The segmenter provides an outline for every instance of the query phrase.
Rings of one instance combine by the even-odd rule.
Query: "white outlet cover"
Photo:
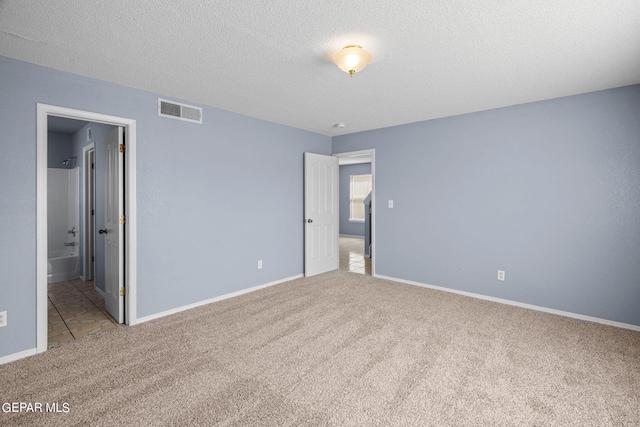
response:
[[[394,206],[394,201],[392,200],[388,200],[388,208],[393,208]]]
[[[501,270],[498,270],[497,277],[498,280],[503,281],[505,280],[505,271]]]
[[[258,269],[262,269],[263,265],[263,261],[262,260],[258,260]]]
[[[8,326],[7,325],[7,311],[4,311],[0,312],[0,327]]]

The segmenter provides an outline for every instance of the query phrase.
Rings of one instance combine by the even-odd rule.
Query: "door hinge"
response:
[[[95,261],[95,257],[93,255],[91,258],[92,263],[93,262]]]
[[[126,292],[124,287],[121,287],[120,290],[120,296],[125,296]]]
[[[95,164],[93,163],[91,163],[91,169],[94,169],[95,168]]]
[[[119,151],[120,153],[124,153],[125,151],[125,146],[124,144],[120,144],[119,147]]]
[[[123,224],[124,225],[126,221],[125,215],[120,215],[120,224]]]

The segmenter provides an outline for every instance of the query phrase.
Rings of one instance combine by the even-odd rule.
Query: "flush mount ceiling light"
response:
[[[333,62],[342,70],[348,73],[352,76],[366,67],[371,60],[371,54],[358,45],[348,45],[333,55]]]

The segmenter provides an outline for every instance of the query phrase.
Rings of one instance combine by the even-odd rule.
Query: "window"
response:
[[[364,200],[372,190],[372,174],[368,174],[364,175],[350,175],[350,221],[364,221],[365,217],[365,208],[363,202]]]

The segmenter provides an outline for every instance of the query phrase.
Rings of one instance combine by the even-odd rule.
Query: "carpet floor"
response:
[[[131,327],[118,328],[84,337],[41,354],[0,366],[0,425],[22,426],[49,425],[141,426],[158,425],[290,426],[640,426],[640,333],[637,332],[340,271],[299,279]],[[10,402],[42,403],[42,412],[8,412]]]

